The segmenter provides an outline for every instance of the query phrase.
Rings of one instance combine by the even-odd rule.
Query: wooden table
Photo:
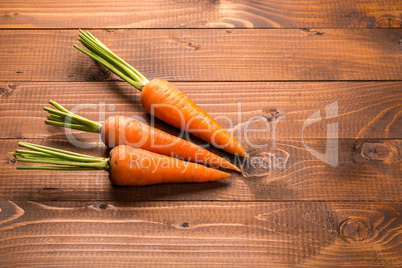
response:
[[[402,59],[401,2],[397,0],[326,1],[141,1],[0,1],[0,267],[100,266],[231,267],[402,267],[402,182],[401,178],[402,126]],[[202,184],[172,184],[133,188],[111,186],[106,171],[16,171],[17,162],[7,153],[16,149],[18,141],[26,141],[94,155],[107,155],[107,151],[97,134],[73,132],[76,139],[91,148],[76,148],[69,142],[63,129],[45,125],[43,108],[49,100],[55,100],[69,108],[88,103],[93,105],[79,111],[82,116],[98,121],[115,114],[137,117],[147,122],[153,121],[140,105],[139,92],[72,47],[77,43],[78,28],[88,29],[118,54],[149,78],[159,77],[170,80],[226,128],[236,128],[255,116],[264,116],[264,120],[255,124],[248,137],[253,144],[269,146],[258,150],[241,138],[251,155],[265,153],[282,157],[285,165],[276,165],[262,176],[245,177],[235,172],[226,180]],[[175,135],[178,131],[156,119],[155,126]],[[235,160],[218,149],[208,148],[219,155]],[[270,127],[263,130],[259,124],[264,121]]]

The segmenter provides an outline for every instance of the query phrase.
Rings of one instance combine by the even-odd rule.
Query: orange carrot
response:
[[[203,182],[219,180],[229,177],[230,174],[194,163],[182,161],[174,158],[139,149],[134,149],[127,146],[116,146],[110,153],[110,179],[114,184],[124,186],[132,186],[179,182]]]
[[[214,119],[199,107],[182,92],[170,83],[162,79],[155,79],[149,82],[142,74],[116,55],[99,40],[88,32],[86,33],[80,30],[79,37],[80,42],[91,51],[91,53],[75,45],[74,47],[99,62],[133,86],[141,91],[141,102],[144,108],[151,114],[165,122],[190,133],[208,142],[213,145],[230,153],[244,157],[248,157],[247,153],[240,143]]]
[[[59,110],[57,110],[46,107],[44,109],[50,113],[46,124],[76,129],[91,132],[100,133],[103,141],[105,145],[111,148],[120,145],[127,145],[134,148],[139,148],[161,154],[216,167],[221,167],[235,170],[239,172],[241,170],[225,159],[218,156],[201,147],[183,139],[174,136],[160,130],[147,125],[131,118],[122,116],[114,116],[107,118],[103,125],[98,122],[92,121],[72,113],[59,104],[53,101],[48,102]]]
[[[111,150],[108,158],[96,157],[29,143],[21,142],[17,145],[31,150],[17,150],[12,153],[18,161],[25,162],[48,164],[52,164],[54,166],[21,166],[17,169],[65,170],[105,170],[109,172],[109,178],[112,183],[121,186],[138,186],[165,183],[198,183],[218,180],[226,178],[230,176],[228,173],[198,164],[184,161],[174,158],[139,149],[135,149],[124,145],[118,146]]]
[[[150,113],[161,120],[171,125],[188,132],[205,141],[232,154],[237,154],[243,157],[248,156],[245,150],[239,142],[214,119],[205,112],[183,93],[172,84],[165,80],[161,79],[154,79],[146,84],[142,89],[141,98],[141,102],[144,108]]]

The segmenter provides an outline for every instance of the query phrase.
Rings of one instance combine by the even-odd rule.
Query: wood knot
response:
[[[378,19],[377,19],[376,23],[378,28],[400,28],[402,25],[402,21],[398,18],[395,17],[391,15],[386,15],[382,17]]]
[[[199,46],[201,45],[195,44],[192,42],[188,42],[188,46],[194,49],[195,50],[197,50],[201,47]]]
[[[383,161],[389,163],[391,163],[399,161],[401,154],[401,149],[399,145],[398,141],[386,141],[384,142],[376,142],[374,143],[366,142],[361,145],[360,152],[361,156],[366,159],[371,160]]]
[[[189,223],[185,222],[180,225],[180,226],[184,228],[188,228],[189,227]]]
[[[361,242],[368,238],[370,233],[370,224],[367,222],[360,219],[350,218],[343,222],[340,227],[340,236],[346,241],[350,243],[351,242]]]
[[[195,50],[199,50],[201,47],[202,46],[198,43],[194,41],[188,37],[180,35],[181,36],[172,35],[168,37],[178,45],[178,46],[182,46],[191,48]]]
[[[15,158],[13,158],[7,161],[9,162],[7,163],[11,164],[15,164],[17,161],[17,159]]]
[[[100,203],[102,204],[98,204],[94,205],[94,208],[103,210],[108,208],[110,206],[108,204]]]
[[[15,17],[19,15],[19,13],[17,12],[9,12],[5,14],[5,17]]]
[[[16,88],[16,85],[8,84],[4,86],[2,86],[0,88],[0,95],[2,95],[6,97],[8,97],[13,93]]]
[[[299,29],[305,33],[307,34],[305,35],[324,35],[325,33],[326,32],[319,31],[314,29],[304,28]]]
[[[88,70],[87,75],[87,81],[92,82],[96,82],[113,81],[118,79],[118,78],[113,76],[112,72],[97,62],[93,63],[98,67],[98,70],[94,72],[92,69]]]
[[[251,151],[250,157],[245,160],[242,164],[241,169],[242,175],[247,178],[256,177],[264,177],[270,175],[274,172],[278,170],[285,170],[287,165],[288,160],[290,156],[289,153],[281,149],[276,148],[272,148],[264,151],[262,150],[257,153]]]

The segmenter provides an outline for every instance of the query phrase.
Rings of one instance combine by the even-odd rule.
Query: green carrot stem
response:
[[[52,156],[49,154],[41,152],[31,151],[20,149],[18,149],[14,152],[9,154],[29,154],[41,156]]]
[[[48,153],[54,156],[58,156],[57,157],[69,160],[71,160],[79,162],[97,162],[100,160],[96,159],[89,158],[87,157],[73,156],[66,154],[58,152],[55,152],[51,150],[43,149],[32,147],[29,145],[24,145],[25,148],[33,149],[38,151]]]
[[[57,102],[50,100],[49,103],[62,112],[68,114],[70,114],[76,116],[72,118],[71,121],[73,123],[80,124],[80,121],[76,118],[79,118],[86,121],[83,122],[85,123],[86,124],[88,123],[96,128],[100,126],[101,127],[103,126],[98,122],[93,121],[79,115],[77,115],[71,112],[65,108],[60,104],[57,103]],[[65,117],[58,115],[53,114],[50,112],[51,114],[49,115],[59,116],[60,118],[65,119]],[[64,123],[65,120],[63,120]],[[81,121],[82,123],[83,121]]]
[[[66,120],[60,116],[52,114],[51,114],[47,116],[47,119],[52,121],[63,122]]]
[[[20,155],[18,154],[14,157],[18,160],[22,159],[29,160],[34,160],[51,161],[56,161],[60,159],[56,157],[41,157],[30,155]],[[30,161],[26,161],[24,162],[28,162]]]
[[[91,53],[88,52],[78,46],[74,45],[75,48],[102,64],[107,68],[136,88],[140,90],[149,82],[147,78],[134,68],[115,54],[105,45],[98,39],[88,32],[84,32],[81,30],[79,30],[79,37],[78,39]]]
[[[108,62],[101,57],[93,53],[90,53],[81,48],[76,45],[74,45],[74,48],[78,49],[80,51],[90,57],[103,65],[108,69],[120,77],[131,85],[139,90],[142,90],[143,86],[142,84],[130,78],[130,77],[126,75],[118,69]]]
[[[23,156],[28,155],[36,156],[47,157],[52,157],[52,155],[47,153],[40,152],[34,151],[23,150],[17,149],[15,153],[12,154],[14,154],[25,155]]]
[[[30,166],[18,167],[21,169],[35,169],[58,170],[109,170],[109,158],[105,158],[95,157],[87,155],[75,153],[44,146],[23,142],[21,142],[17,145],[33,150],[31,151],[17,149],[16,152],[12,153],[19,162],[24,162],[56,165],[54,166]]]
[[[87,36],[91,41],[101,47],[108,52],[109,55],[115,59],[120,63],[123,65],[133,73],[135,74],[135,76],[140,78],[141,80],[145,81],[149,82],[148,81],[145,76],[142,75],[139,71],[132,67],[132,66],[122,59],[115,54],[105,45],[98,39],[95,37],[89,32],[86,33],[86,34],[81,30],[79,30],[82,38],[82,36]]]
[[[80,124],[85,125],[92,128],[94,132],[99,132],[100,128],[101,128],[101,124],[82,117],[74,114],[72,113],[68,113],[56,110],[51,108],[45,107],[44,106],[44,110],[48,111],[49,113],[57,115],[61,117],[65,118],[68,123],[72,122],[73,120],[80,123]]]
[[[66,119],[60,116],[53,114],[51,114],[47,116],[47,119],[50,121],[59,122],[63,122],[63,124],[66,120]],[[71,120],[72,125],[73,124],[79,124],[77,125],[81,124],[76,120],[73,117]],[[70,121],[69,119],[68,121]]]
[[[18,169],[22,169],[35,170],[61,170],[76,171],[95,170],[100,170],[104,168],[95,168],[89,167],[91,168],[85,167],[72,167],[54,166],[20,166],[16,168]]]
[[[31,154],[25,153],[16,153],[12,152],[8,154],[14,155],[16,159],[20,158],[31,159],[40,159],[44,160],[47,159],[54,160],[58,160],[58,158],[57,157],[47,156],[43,156]]]
[[[53,155],[56,153],[60,153],[66,155],[74,156],[82,158],[98,159],[96,160],[100,161],[104,159],[105,158],[91,156],[83,154],[76,153],[64,150],[54,148],[50,147],[43,146],[30,143],[23,142],[19,142],[18,145],[22,147],[23,147],[36,151],[44,152],[45,149],[47,151],[44,153],[48,153],[52,155]]]
[[[105,164],[101,162],[90,163],[86,163],[71,161],[56,160],[50,159],[44,159],[38,158],[34,159],[30,159],[17,156],[18,157],[16,157],[18,161],[36,163],[43,163],[48,164],[63,165],[81,167],[89,167],[104,168],[105,166]]]
[[[63,112],[70,113],[70,111],[61,105],[54,101],[51,100],[48,102],[56,108]]]
[[[99,131],[94,130],[89,127],[81,125],[75,124],[71,124],[60,122],[53,121],[49,120],[45,120],[45,124],[50,125],[61,127],[69,128],[83,131],[88,132],[100,133],[99,132]]]
[[[49,101],[49,103],[59,110],[57,110],[48,107],[44,107],[44,111],[45,110],[51,114],[47,118],[49,119],[45,121],[46,124],[51,125],[62,127],[70,128],[84,131],[89,132],[99,133],[102,127],[102,124],[98,122],[90,120],[81,116],[72,113],[61,105],[53,101]]]
[[[106,47],[103,43],[88,32],[87,34],[80,30],[79,36],[78,40],[86,47],[91,51],[110,63],[131,78],[136,81],[140,78],[130,68],[131,66],[112,52],[111,50]]]
[[[138,81],[140,78],[131,70],[127,66],[128,64],[118,57],[108,49],[105,49],[103,43],[102,45],[98,42],[89,36],[85,35],[82,31],[79,36],[79,41],[87,48],[92,52],[97,55],[101,57],[108,62],[135,81]]]
[[[31,155],[25,154],[16,154],[15,157],[18,160],[24,159],[26,163],[27,162],[31,162],[28,160],[33,160],[50,161],[56,161],[60,160],[60,158],[54,157],[44,157]]]

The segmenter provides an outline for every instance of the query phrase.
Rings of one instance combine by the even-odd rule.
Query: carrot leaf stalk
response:
[[[44,106],[44,110],[48,111],[50,114],[45,122],[46,124],[56,126],[70,128],[88,132],[100,133],[102,127],[101,123],[93,121],[75,114],[71,112],[56,102],[52,101],[48,102],[56,108],[56,109],[49,108]]]
[[[122,59],[115,54],[98,39],[88,32],[84,32],[81,30],[79,30],[79,36],[78,40],[91,52],[89,52],[76,45],[73,46],[83,53],[102,64],[111,71],[136,88],[141,91],[144,86],[150,81],[138,71]]]
[[[75,153],[67,151],[44,146],[23,142],[19,142],[18,145],[31,150],[22,150],[18,149],[14,152],[8,153],[14,155],[17,161],[24,162],[38,163],[55,165],[53,166],[21,166],[16,168],[21,169],[31,169],[54,170],[109,170],[109,158],[104,158]]]

